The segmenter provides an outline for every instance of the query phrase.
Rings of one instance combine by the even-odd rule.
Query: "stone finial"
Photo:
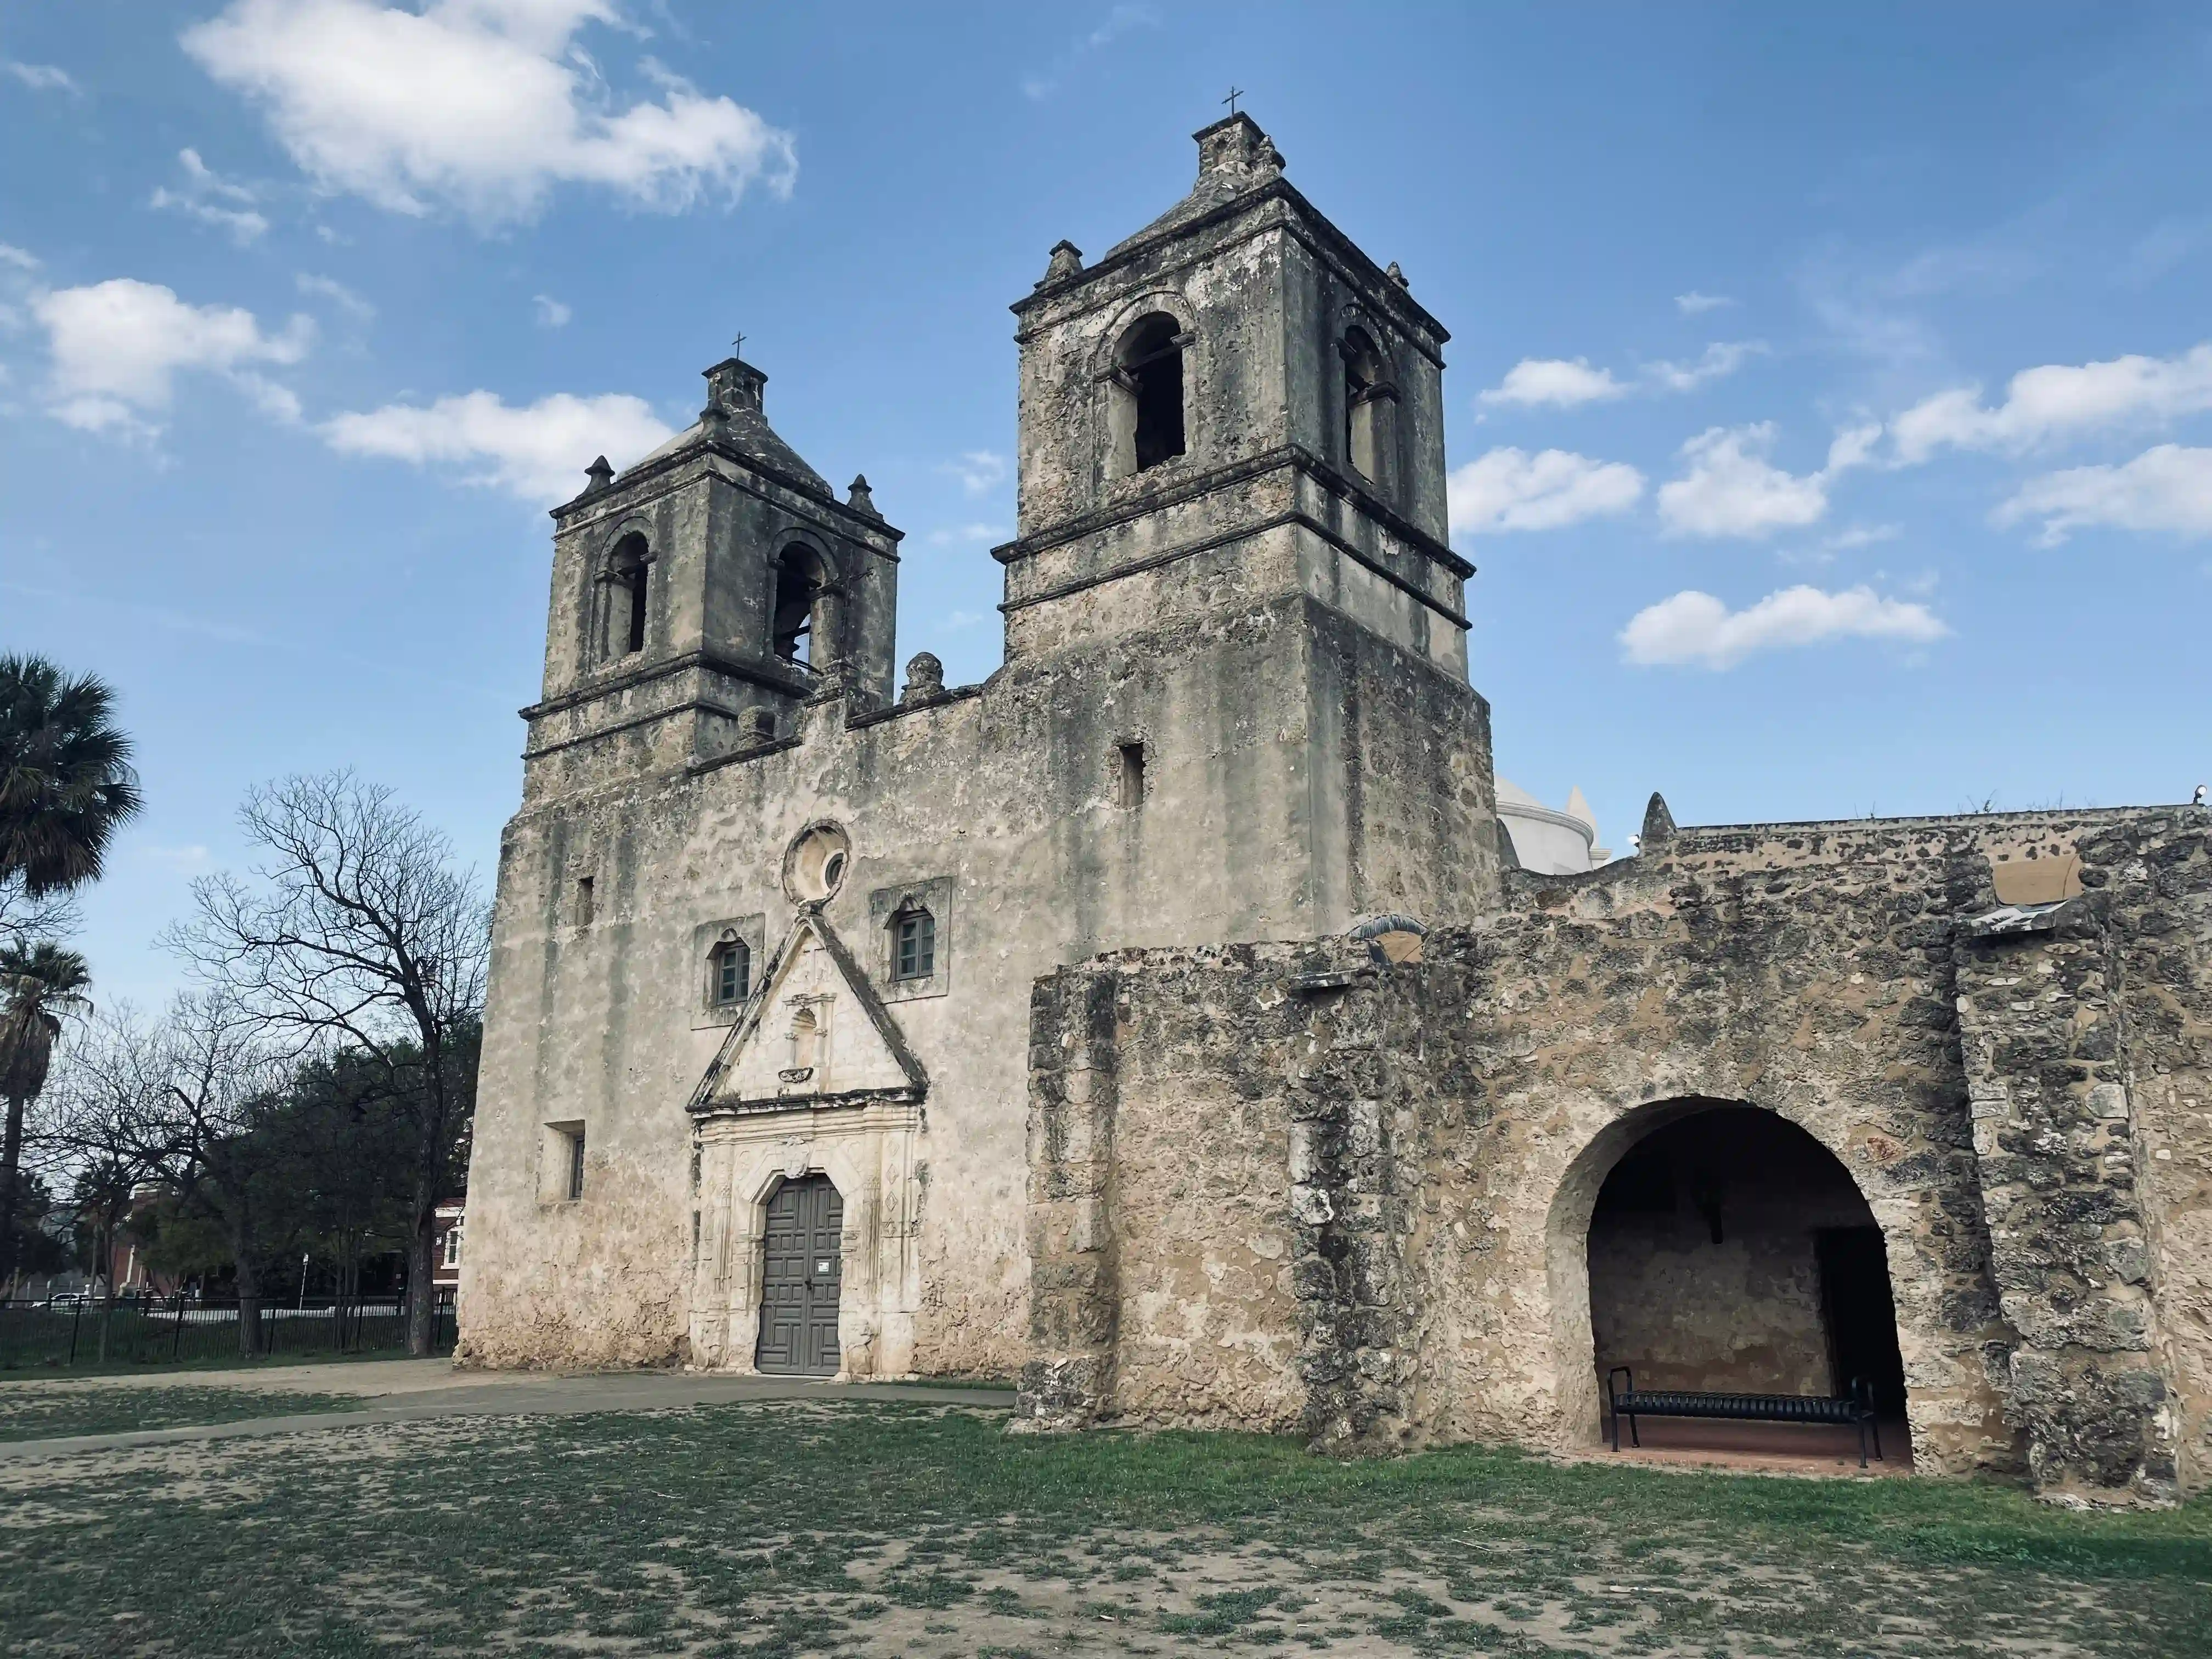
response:
[[[1644,819],[1639,842],[1639,850],[1645,852],[1652,851],[1673,837],[1677,826],[1662,794],[1655,791],[1649,801]]]
[[[907,679],[900,696],[901,704],[917,703],[935,700],[945,696],[944,672],[940,659],[933,653],[923,651],[913,657],[906,666]]]
[[[1079,275],[1083,269],[1082,252],[1072,241],[1063,239],[1053,246],[1045,274],[1036,285],[1040,289]]]
[[[1239,112],[1212,125],[1194,135],[1200,149],[1199,176],[1202,181],[1220,173],[1249,175],[1243,182],[1255,182],[1280,174],[1286,164],[1269,137],[1249,115]]]
[[[873,501],[871,489],[863,474],[857,474],[849,487],[848,504],[855,511],[879,520],[882,516]]]
[[[604,454],[595,459],[586,470],[588,482],[586,493],[595,493],[609,487],[614,476],[613,469]]]
[[[747,410],[757,412],[763,409],[764,387],[767,377],[763,372],[732,356],[703,372],[709,388],[709,404],[728,416]]]
[[[1394,260],[1386,268],[1385,274],[1388,277],[1403,289],[1410,289],[1410,282],[1402,270],[1399,264]]]

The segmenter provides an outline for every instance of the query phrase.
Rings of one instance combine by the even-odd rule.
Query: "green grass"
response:
[[[218,1387],[165,1387],[70,1389],[27,1383],[0,1386],[0,1443],[102,1434],[236,1421],[251,1419],[356,1410],[371,1402],[366,1398],[315,1393],[265,1392]]]
[[[2014,1646],[2047,1655],[2203,1656],[2212,1617],[2212,1507],[2120,1516],[2061,1512],[1997,1486],[1921,1480],[1806,1481],[1573,1465],[1471,1448],[1354,1464],[1322,1461],[1277,1439],[1220,1435],[1008,1437],[999,1413],[885,1397],[863,1403],[758,1402],[653,1413],[422,1422],[179,1448],[168,1468],[141,1453],[0,1470],[0,1628],[23,1655],[361,1656],[410,1653],[744,1655],[1282,1652],[1754,1656],[1975,1659]]]

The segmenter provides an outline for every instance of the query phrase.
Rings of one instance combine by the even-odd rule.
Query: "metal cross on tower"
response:
[[[1233,82],[1229,94],[1223,101],[1227,105],[1232,116],[1237,113],[1237,100],[1244,94],[1243,89],[1235,88]]]
[[[743,342],[747,337],[741,332],[735,336],[733,342],[733,354],[741,359]]]

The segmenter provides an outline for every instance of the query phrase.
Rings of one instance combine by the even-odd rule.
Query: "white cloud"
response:
[[[183,369],[219,374],[252,397],[265,411],[282,418],[297,418],[298,406],[291,393],[254,372],[253,364],[294,364],[305,356],[314,331],[308,318],[295,315],[280,334],[265,333],[252,313],[239,307],[193,307],[161,285],[118,278],[94,285],[40,294],[32,302],[33,313],[48,331],[52,359],[51,411],[62,422],[85,430],[151,428],[146,416],[158,416],[171,405],[173,376]]]
[[[186,181],[181,191],[157,186],[148,203],[154,209],[174,210],[228,231],[241,246],[252,242],[267,231],[270,222],[252,205],[258,198],[251,189],[226,179],[208,167],[195,150],[188,147],[179,153]]]
[[[2061,544],[2074,529],[2093,526],[2170,532],[2190,537],[2212,535],[2212,449],[2163,444],[2121,465],[2091,465],[2054,472],[2028,481],[1992,515],[2001,526],[2032,518],[2044,520],[2039,541],[2047,546]]]
[[[499,488],[531,503],[551,504],[571,499],[583,488],[583,470],[597,455],[606,454],[620,471],[672,435],[642,399],[619,393],[583,398],[566,393],[551,394],[526,407],[509,407],[494,392],[480,390],[441,398],[428,407],[393,404],[371,411],[340,414],[319,428],[329,447],[343,453],[404,460],[415,465],[458,467],[467,483]]]
[[[1532,454],[1515,447],[1499,447],[1452,471],[1448,479],[1449,520],[1453,531],[1475,534],[1560,528],[1585,520],[1626,512],[1640,499],[1645,483],[1642,473],[1625,463],[1604,462],[1555,448]]]
[[[2212,407],[2212,342],[2168,359],[2133,355],[2078,366],[2047,365],[2021,371],[2008,382],[2005,401],[1992,410],[1981,404],[1979,387],[1954,388],[1924,399],[1893,419],[1889,427],[1899,464],[1918,465],[1943,447],[2020,453],[2044,443],[2106,428],[2160,423]]]
[[[78,96],[82,95],[81,88],[66,71],[56,66],[8,60],[0,63],[0,69],[23,85],[33,90],[59,90]]]
[[[1773,465],[1765,457],[1777,433],[1772,422],[1732,428],[1712,428],[1684,443],[1680,453],[1690,463],[1686,474],[1662,486],[1656,495],[1663,528],[1671,534],[1759,538],[1778,529],[1805,526],[1818,521],[1827,511],[1827,488],[1838,472],[1863,463],[1879,427],[1852,428],[1838,434],[1832,444],[1827,465],[1822,471],[1800,477]]]
[[[1879,596],[1864,586],[1832,593],[1802,584],[1773,592],[1742,611],[1731,612],[1720,599],[1696,590],[1683,591],[1636,614],[1619,635],[1626,661],[1643,665],[1696,664],[1717,670],[1728,669],[1756,652],[1814,644],[1837,638],[1862,637],[1927,645],[1951,631],[1923,605]]]
[[[33,271],[41,268],[41,261],[35,256],[25,250],[12,245],[0,243],[0,264],[4,264],[26,271]]]
[[[1710,295],[1692,290],[1675,296],[1674,302],[1679,311],[1685,315],[1695,315],[1737,305],[1740,301],[1729,296]]]
[[[932,532],[928,538],[930,544],[941,547],[964,544],[994,544],[1006,539],[1010,532],[1001,526],[983,522],[974,522],[954,526],[941,527]]]
[[[1507,373],[1499,385],[1479,393],[1478,401],[1484,404],[1569,408],[1626,397],[1638,389],[1637,382],[1618,380],[1609,368],[1593,368],[1586,358],[1571,359],[1523,359]],[[1735,372],[1747,359],[1769,349],[1763,341],[1711,343],[1698,361],[1686,364],[1656,361],[1642,369],[1644,381],[1655,389],[1684,392]]]
[[[296,277],[296,284],[301,293],[327,299],[359,322],[367,323],[376,316],[376,307],[362,295],[335,279],[325,276],[301,273]]]
[[[1008,463],[1005,457],[986,449],[963,453],[957,461],[942,464],[937,471],[958,478],[965,493],[972,496],[987,494],[1002,483],[1007,475]]]
[[[529,216],[558,183],[596,184],[648,208],[676,211],[711,196],[734,202],[750,185],[787,194],[797,169],[793,138],[726,97],[709,98],[654,64],[644,64],[663,98],[618,106],[574,37],[586,24],[622,21],[613,0],[432,0],[419,11],[362,0],[235,0],[216,17],[185,31],[183,47],[216,82],[257,101],[295,162],[328,190],[352,192],[388,210],[417,215],[449,204],[486,222]]]
[[[1519,362],[1506,374],[1498,386],[1480,392],[1478,401],[1491,404],[1569,407],[1626,396],[1631,386],[1615,380],[1609,369],[1592,368],[1586,358],[1544,360],[1529,358]]]
[[[1668,390],[1686,392],[1707,382],[1732,374],[1750,357],[1765,353],[1769,347],[1762,341],[1710,343],[1698,361],[1686,365],[1658,361],[1647,366],[1644,373]]]
[[[573,318],[573,310],[569,306],[549,295],[540,294],[533,297],[535,320],[539,326],[555,330],[564,327]]]

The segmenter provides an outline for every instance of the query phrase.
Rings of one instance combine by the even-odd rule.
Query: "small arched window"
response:
[[[911,902],[896,912],[891,919],[892,975],[895,981],[921,980],[933,976],[936,967],[936,921],[927,908]]]
[[[710,960],[710,1000],[718,1007],[729,1008],[742,1003],[750,993],[750,950],[743,939],[726,938],[718,944]]]
[[[621,538],[611,553],[599,580],[602,591],[601,654],[607,660],[637,653],[644,648],[648,611],[650,554],[644,535],[634,532]]]
[[[1123,335],[1109,374],[1109,434],[1113,447],[1110,476],[1121,477],[1148,469],[1186,453],[1184,349],[1192,340],[1171,315],[1154,312],[1139,319]]]
[[[1383,457],[1386,452],[1384,422],[1387,401],[1395,394],[1388,383],[1382,359],[1370,336],[1357,325],[1347,331],[1340,348],[1345,371],[1345,454],[1352,468],[1371,483],[1383,483]]]
[[[804,667],[819,666],[823,651],[817,624],[825,585],[817,556],[804,546],[795,545],[786,550],[777,562],[772,621],[772,642],[775,653],[783,660]]]

